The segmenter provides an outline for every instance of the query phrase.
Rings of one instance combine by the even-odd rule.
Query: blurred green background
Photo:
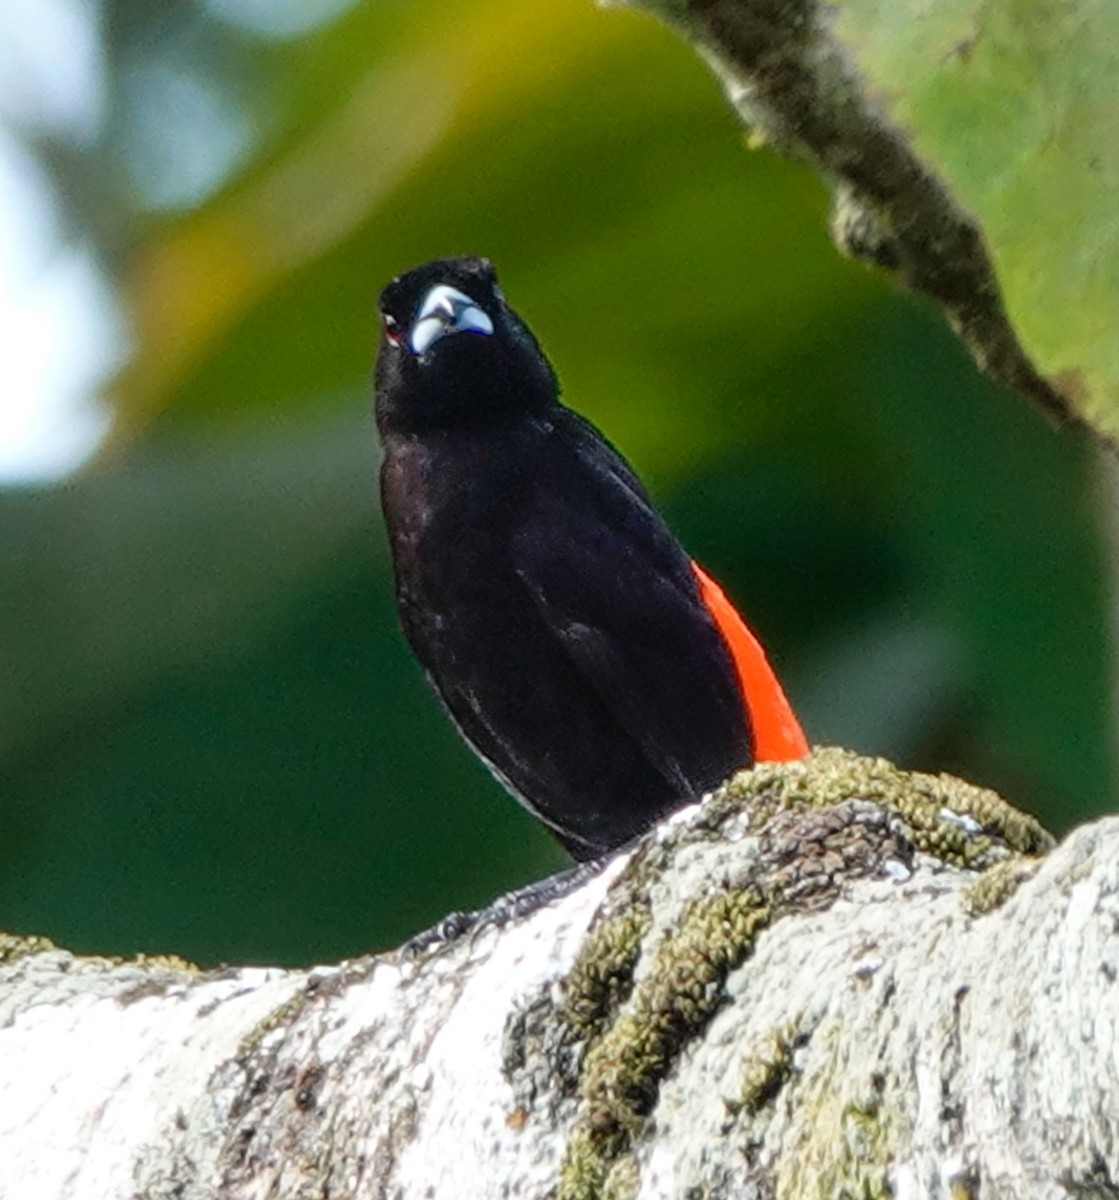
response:
[[[690,551],[722,580],[765,641],[811,736],[994,786],[1059,830],[1110,807],[1115,771],[1111,594],[1103,473],[1091,447],[985,383],[934,312],[834,254],[825,234],[827,195],[817,178],[767,152],[750,152],[714,81],[686,46],[646,17],[577,0],[193,0],[50,0],[81,15],[94,46],[100,115],[76,131],[9,104],[5,126],[51,184],[61,245],[81,245],[112,292],[119,369],[102,390],[112,419],[98,452],[76,472],[0,489],[0,928],[45,934],[78,951],[174,951],[200,961],[325,961],[391,945],[452,909],[473,906],[562,865],[562,856],[460,744],[430,696],[397,631],[377,491],[369,383],[378,288],[393,274],[435,255],[484,252],[498,263],[505,290],[549,350],[571,403],[601,426],[643,473]]]

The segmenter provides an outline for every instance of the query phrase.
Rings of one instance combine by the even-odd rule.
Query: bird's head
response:
[[[434,427],[490,420],[512,414],[542,411],[557,400],[556,379],[536,339],[505,301],[492,266],[485,258],[465,257],[430,262],[392,280],[380,297],[382,328],[376,374],[377,419],[397,427]]]

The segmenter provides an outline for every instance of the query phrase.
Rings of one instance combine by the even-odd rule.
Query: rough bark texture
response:
[[[490,924],[420,950],[306,971],[251,969],[202,974],[179,962],[77,959],[40,941],[0,940],[0,1195],[6,1198],[514,1197],[531,1198],[868,1197],[1119,1197],[1119,821],[1084,827],[1053,851],[1041,828],[990,793],[945,777],[907,775],[882,762],[824,749],[803,763],[746,772],[561,900],[502,926]]]
[[[1061,423],[1083,424],[1065,392],[1077,386],[1074,380],[1047,379],[1036,369],[1007,318],[995,272],[979,226],[915,152],[908,138],[890,122],[878,100],[860,77],[848,52],[835,35],[833,6],[814,0],[601,0],[605,4],[626,3],[651,11],[679,31],[710,64],[752,135],[751,144],[771,144],[788,155],[814,164],[834,186],[832,234],[841,251],[888,270],[899,282],[936,300],[983,370],[1034,401]]]

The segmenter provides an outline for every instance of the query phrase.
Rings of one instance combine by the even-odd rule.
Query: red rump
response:
[[[693,561],[691,565],[699,583],[703,602],[715,621],[730,651],[749,712],[753,734],[755,762],[781,762],[798,760],[808,755],[810,747],[797,719],[759,643],[718,584]]]

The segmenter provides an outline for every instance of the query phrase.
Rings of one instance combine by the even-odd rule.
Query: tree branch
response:
[[[1073,379],[1054,380],[1039,373],[1007,316],[1001,291],[980,225],[915,149],[914,141],[889,120],[884,102],[858,73],[851,50],[837,36],[835,7],[812,0],[603,0],[646,8],[678,31],[712,67],[751,134],[751,145],[770,144],[792,157],[814,164],[834,186],[832,234],[841,251],[889,270],[901,284],[936,299],[982,369],[1034,401],[1061,423],[1083,423],[1073,404],[1084,385]]]
[[[38,1200],[131,1197],[455,1197],[988,1196],[1117,1196],[1119,912],[1119,820],[1084,828],[1042,860],[1048,836],[992,794],[948,778],[904,774],[883,762],[825,749],[803,763],[756,769],[677,817],[571,894],[503,927],[492,923],[430,948],[302,971],[248,968],[203,974],[178,961],[78,959],[43,942],[8,939],[0,949],[0,1194]]]

